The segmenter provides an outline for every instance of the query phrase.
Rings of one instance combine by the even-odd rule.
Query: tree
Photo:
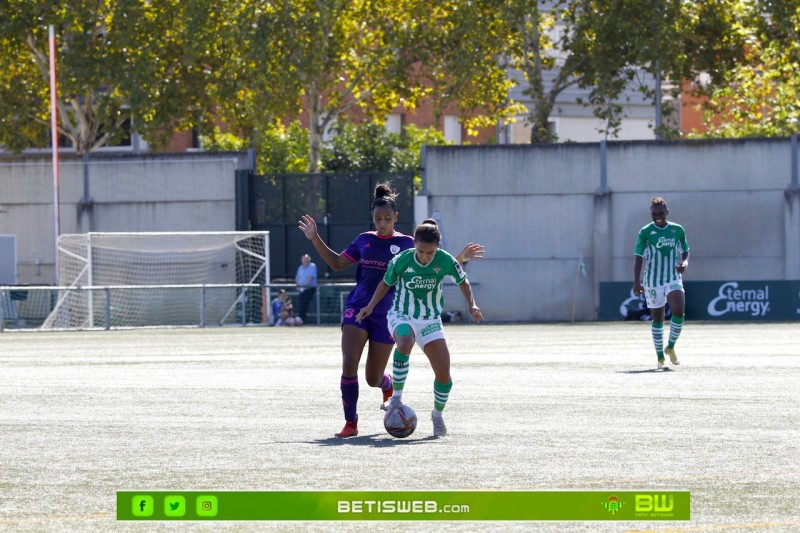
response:
[[[675,86],[679,91],[683,79],[691,79],[700,71],[716,72],[735,61],[740,55],[740,43],[734,38],[720,39],[732,33],[725,26],[730,0],[701,0],[693,3],[678,0],[474,0],[452,14],[462,32],[455,30],[449,32],[463,43],[461,47],[443,48],[445,57],[449,49],[457,55],[442,65],[443,71],[457,79],[474,80],[472,70],[482,70],[485,80],[488,73],[507,75],[508,69],[519,71],[527,83],[524,92],[533,102],[526,118],[531,125],[531,143],[546,143],[554,141],[548,122],[559,96],[569,87],[588,89],[588,100],[576,102],[591,107],[597,117],[606,121],[608,133],[616,134],[621,124],[623,109],[621,98],[624,90],[633,86],[648,99],[658,99],[657,82],[661,79],[677,80]],[[507,102],[508,110],[517,103]],[[485,98],[485,92],[477,95]]]
[[[226,26],[221,13],[200,0],[149,2],[134,0],[96,0],[44,1],[4,0],[0,23],[0,144],[14,150],[42,146],[48,137],[49,113],[48,24],[55,27],[57,39],[59,133],[68,138],[78,153],[85,153],[125,137],[131,131],[141,132],[150,143],[161,144],[175,131],[187,129],[203,122],[210,125],[214,91],[214,76],[226,52],[219,28]]]
[[[468,134],[477,134],[477,129],[494,126],[501,121],[513,121],[516,116],[526,111],[525,106],[509,98],[509,92],[517,83],[509,77],[508,66],[504,60],[509,52],[510,33],[502,8],[506,1],[494,0],[450,1],[443,0],[432,5],[424,1],[415,7],[419,10],[411,15],[418,28],[407,45],[416,62],[412,73],[415,85],[427,88],[425,94],[432,102],[438,118],[444,110],[451,109],[456,111]]]
[[[653,96],[643,73],[674,69],[662,57],[684,57],[669,52],[683,41],[668,38],[670,28],[680,27],[680,0],[555,0],[546,2],[534,0],[475,0],[468,2],[440,2],[442,14],[437,16],[437,7],[427,19],[421,18],[418,42],[420,69],[432,88],[432,97],[455,106],[468,117],[467,126],[486,126],[527,111],[531,126],[531,142],[551,142],[555,140],[547,124],[557,99],[568,87],[577,86],[590,89],[589,101],[581,102],[594,108],[597,115],[606,119],[612,132],[618,130],[622,109],[617,99],[631,83]],[[524,92],[533,102],[530,112],[507,96],[514,84],[509,75],[512,70],[520,71],[527,84]]]
[[[415,185],[421,186],[421,150],[424,145],[443,145],[447,144],[442,133],[431,128],[424,129],[411,125],[403,127],[402,133],[389,133],[383,125],[372,122],[354,124],[342,122],[335,127],[335,136],[329,144],[322,152],[322,163],[325,169],[334,172],[358,172],[375,171],[398,172],[414,172]]]
[[[413,92],[404,91],[401,81],[406,64],[395,44],[396,28],[402,28],[399,18],[405,13],[403,1],[393,5],[365,0],[251,0],[244,2],[238,40],[242,49],[228,65],[232,99],[221,107],[222,116],[243,134],[248,129],[255,130],[277,118],[298,118],[302,110],[308,117],[309,153],[309,172],[319,173],[323,135],[340,115],[352,109],[360,109],[370,113],[386,113],[404,96],[413,97]],[[312,178],[306,180],[306,211],[316,217],[321,207],[321,180]]]
[[[245,150],[255,144],[256,150],[256,172],[262,174],[306,173],[308,169],[308,131],[302,127],[299,121],[293,121],[287,127],[278,120],[256,130],[254,140],[241,138],[232,133],[221,132],[219,128],[215,128],[214,134],[201,136],[202,146],[208,150],[233,151]]]
[[[675,14],[667,0],[661,8],[656,0],[560,0],[544,4],[533,0],[507,0],[504,11],[510,34],[509,65],[521,71],[529,85],[525,91],[534,104],[528,119],[531,124],[531,143],[551,143],[554,138],[547,124],[559,95],[571,86],[589,89],[589,100],[583,103],[592,107],[596,116],[606,120],[608,131],[614,135],[620,126],[622,109],[619,97],[631,83],[647,95],[653,95],[643,74],[648,71],[653,73],[660,68],[658,61],[664,56],[669,41],[666,37],[665,26],[674,25]]]
[[[248,128],[257,128],[258,110],[266,110],[274,116],[296,117],[302,109],[309,122],[310,172],[320,171],[320,156],[325,134],[342,116],[350,114],[379,122],[398,105],[413,111],[421,97],[431,98],[439,110],[451,104],[467,115],[468,128],[483,125],[517,113],[519,108],[509,107],[506,94],[511,84],[487,45],[471,45],[469,39],[491,40],[478,30],[488,28],[492,17],[488,2],[401,0],[390,3],[361,0],[286,0],[278,2],[252,0],[247,8],[239,42],[244,46],[243,60],[237,63],[230,78],[239,80],[237,95],[226,107],[225,116],[243,133]],[[493,43],[501,42],[501,36],[492,35]],[[247,77],[253,70],[257,76]]]
[[[719,137],[769,136],[787,136],[797,132],[800,127],[800,79],[796,76],[800,68],[800,1],[731,1],[729,31],[735,40],[742,43],[740,60],[724,65],[703,89],[710,96],[705,106],[705,117],[709,128],[705,135]]]
[[[368,113],[385,114],[404,97],[414,98],[413,91],[405,91],[402,82],[406,61],[396,50],[397,27],[402,27],[403,2],[393,5],[363,0],[294,0],[274,1],[254,0],[247,5],[242,29],[243,60],[235,70],[240,81],[239,98],[228,107],[227,114],[233,116],[230,108],[234,106],[239,110],[237,123],[256,127],[259,120],[247,117],[254,110],[266,110],[271,115],[296,117],[300,110],[306,113],[309,123],[309,172],[317,172],[324,133],[342,113],[358,108]]]

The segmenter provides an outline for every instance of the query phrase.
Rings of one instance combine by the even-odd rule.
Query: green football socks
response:
[[[655,349],[659,361],[664,361],[663,344],[663,322],[657,322],[653,321],[651,324],[651,331]]]
[[[409,367],[409,360],[410,356],[401,353],[395,348],[393,355],[393,369],[392,374],[393,386],[395,393],[403,390],[406,379],[408,375]]]
[[[679,336],[681,332],[684,321],[684,316],[678,317],[673,315],[671,319],[670,326],[670,330],[668,344],[669,349],[674,347]]]
[[[450,391],[452,388],[453,384],[452,380],[445,384],[441,383],[434,379],[434,406],[437,411],[441,411],[444,409],[445,405],[448,400]]]

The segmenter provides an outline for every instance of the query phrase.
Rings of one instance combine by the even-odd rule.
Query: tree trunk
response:
[[[540,100],[534,103],[534,109],[531,114],[531,131],[530,140],[531,144],[546,144],[553,143],[555,139],[550,129],[549,123],[548,119],[552,110],[552,106],[549,102]]]
[[[531,125],[530,144],[552,143],[554,140],[549,127],[548,119],[553,107],[552,95],[546,92],[544,82],[544,76],[543,72],[545,68],[544,56],[546,52],[542,47],[540,30],[541,18],[537,7],[526,18],[526,23],[521,26],[521,30],[529,47],[525,59],[523,69],[529,84],[527,92],[530,96],[533,103],[533,109],[530,113],[528,121]]]
[[[313,82],[308,88],[307,96],[308,100],[309,132],[309,173],[315,173],[319,172],[320,160],[320,152],[322,140],[320,102],[320,97],[318,89]]]
[[[545,92],[542,80],[541,72],[537,69],[529,73],[530,85],[529,93],[531,97],[533,109],[529,113],[527,121],[531,125],[530,142],[532,144],[552,143],[555,139],[551,132],[548,120],[554,106],[555,95],[551,92]]]
[[[322,202],[322,179],[319,175],[323,129],[320,106],[320,95],[317,85],[313,83],[308,87],[307,96],[308,100],[309,132],[309,171],[312,175],[307,180],[304,187],[305,203],[305,212],[318,220],[325,214]]]

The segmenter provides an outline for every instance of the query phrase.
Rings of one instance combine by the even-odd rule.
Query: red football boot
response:
[[[351,437],[359,435],[358,434],[357,422],[346,421],[345,425],[341,431],[335,434],[336,437],[344,438]]]
[[[393,387],[391,383],[390,382],[390,386],[388,390],[382,391],[383,393],[383,402],[380,407],[380,409],[386,411],[388,408],[388,402],[391,398],[393,394]]]

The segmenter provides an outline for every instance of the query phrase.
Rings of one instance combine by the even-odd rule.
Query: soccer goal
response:
[[[114,327],[169,326],[219,324],[255,321],[252,314],[261,312],[261,287],[269,283],[269,232],[161,232],[157,233],[94,233],[61,235],[58,240],[59,276],[59,290],[53,309],[42,325],[42,329]]]

